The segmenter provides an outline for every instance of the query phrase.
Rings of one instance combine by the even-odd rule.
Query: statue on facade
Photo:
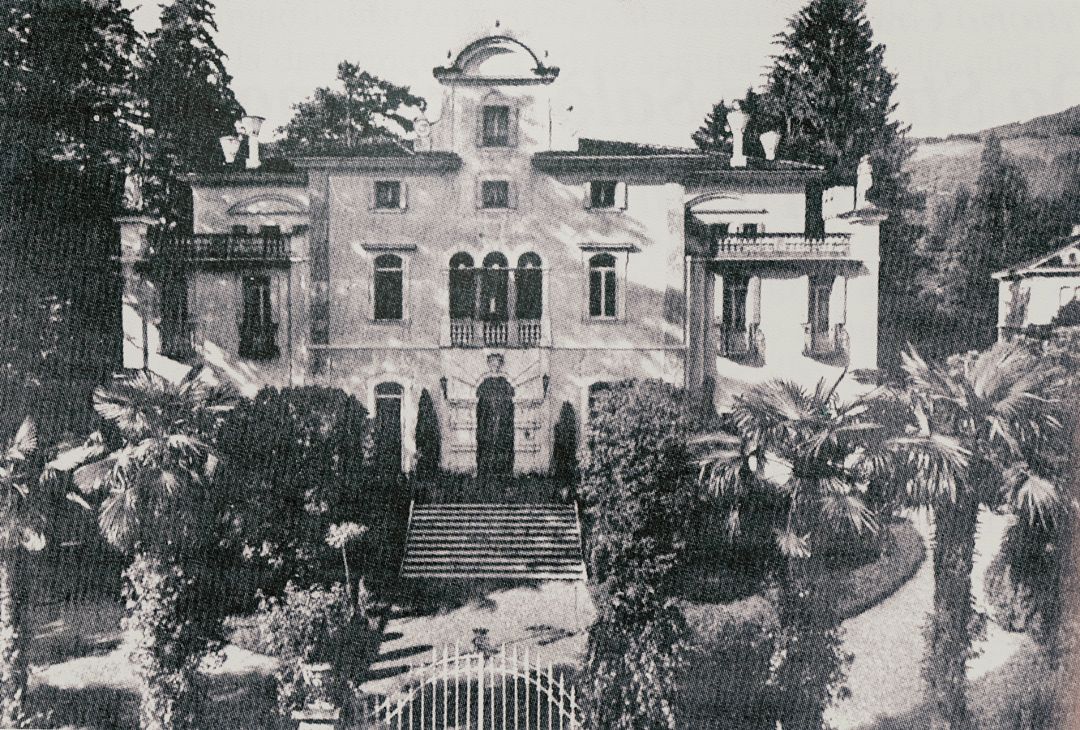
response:
[[[869,155],[861,157],[857,170],[856,197],[856,210],[871,206],[867,196],[868,192],[873,186],[873,173]]]

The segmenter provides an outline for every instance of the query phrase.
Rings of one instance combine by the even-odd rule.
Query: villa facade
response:
[[[568,404],[582,434],[592,387],[629,377],[656,378],[691,388],[710,383],[721,408],[749,384],[780,376],[807,384],[876,365],[879,212],[865,202],[866,171],[858,186],[820,191],[821,169],[804,164],[743,156],[740,117],[732,114],[735,154],[726,155],[575,137],[556,96],[559,72],[509,34],[476,39],[434,74],[444,89],[439,120],[419,119],[411,144],[380,143],[290,160],[289,172],[233,168],[193,177],[194,235],[163,236],[138,216],[120,219],[124,278],[125,366],[178,375],[197,362],[249,395],[265,385],[328,385],[359,396],[375,417],[378,446],[407,471],[414,464],[417,409],[422,391],[430,393],[440,423],[443,467],[453,471],[545,472],[551,463],[554,425]]]

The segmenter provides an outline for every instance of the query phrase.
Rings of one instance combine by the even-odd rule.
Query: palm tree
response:
[[[36,428],[30,418],[26,418],[0,455],[0,727],[18,727],[23,720],[23,701],[28,679],[28,655],[29,631],[26,625],[24,593],[26,582],[21,574],[26,550],[40,550],[44,545],[43,518],[32,499],[31,490],[36,481],[31,460],[37,448]]]
[[[755,386],[736,400],[732,418],[739,435],[711,434],[695,439],[699,452],[700,480],[726,515],[726,529],[731,540],[741,534],[745,514],[763,514],[785,564],[779,587],[780,638],[788,657],[780,669],[780,718],[786,727],[822,727],[824,711],[842,683],[845,660],[840,650],[839,620],[832,608],[830,597],[821,595],[814,587],[826,548],[839,542],[863,539],[878,533],[877,517],[867,503],[867,461],[871,440],[881,429],[866,418],[867,408],[862,401],[844,405],[835,394],[840,379],[831,388],[822,380],[811,392],[790,381],[776,380]],[[760,516],[749,520],[760,524]]]
[[[928,363],[913,348],[901,356],[906,385],[878,403],[899,432],[884,442],[875,472],[891,480],[897,504],[932,509],[935,527],[933,611],[927,631],[929,654],[925,671],[935,707],[937,727],[966,730],[972,726],[966,699],[966,664],[970,655],[972,622],[971,579],[976,528],[980,509],[1011,504],[1031,519],[1052,521],[1064,503],[1053,483],[1039,475],[1046,466],[1047,447],[1055,444],[1063,429],[1060,371],[1037,358],[1020,343],[999,343],[984,352],[955,356],[944,363]]]
[[[76,453],[67,455],[65,462],[90,461],[73,472],[76,486],[85,494],[104,492],[98,513],[99,528],[106,541],[134,559],[125,574],[129,611],[125,621],[141,683],[140,726],[150,730],[164,730],[188,726],[192,722],[196,695],[192,687],[199,664],[212,642],[193,597],[192,568],[212,542],[217,515],[211,481],[218,459],[206,437],[218,416],[233,405],[231,397],[201,381],[195,371],[177,384],[145,371],[129,379],[94,391],[94,408],[113,431],[114,448],[108,449],[109,435],[93,438]]]

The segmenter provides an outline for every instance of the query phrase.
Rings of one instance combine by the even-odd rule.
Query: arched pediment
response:
[[[306,202],[297,199],[286,195],[274,194],[264,194],[245,199],[234,204],[229,208],[228,213],[232,215],[308,215],[308,208]]]
[[[507,70],[516,70],[523,75],[531,72],[542,65],[539,59],[529,47],[510,36],[491,36],[473,41],[460,52],[454,62],[454,67],[469,75],[480,76],[505,76]]]
[[[694,194],[685,204],[686,211],[695,212],[701,209],[714,207],[737,208],[741,206],[743,199],[741,196],[726,192],[709,192]]]

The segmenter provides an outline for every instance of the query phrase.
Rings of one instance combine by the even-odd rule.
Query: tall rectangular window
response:
[[[276,342],[276,323],[273,321],[270,278],[266,276],[248,276],[243,278],[243,308],[240,329],[239,353],[242,358],[261,359],[275,357],[278,352]]]
[[[495,146],[504,147],[510,145],[510,106],[484,106],[483,111],[483,125],[482,140],[484,146]]]
[[[374,320],[403,320],[403,267],[402,260],[398,255],[386,254],[376,258],[375,262],[373,294],[374,298]]]
[[[493,209],[508,208],[510,205],[510,193],[508,181],[482,181],[482,207],[486,209]]]
[[[748,278],[744,276],[729,276],[725,275],[723,283],[723,310],[722,315],[723,319],[722,326],[724,330],[741,332],[746,329],[746,308],[748,289]]]
[[[615,263],[615,258],[610,254],[598,254],[589,259],[589,315],[593,318],[613,319],[617,317],[617,279]]]

